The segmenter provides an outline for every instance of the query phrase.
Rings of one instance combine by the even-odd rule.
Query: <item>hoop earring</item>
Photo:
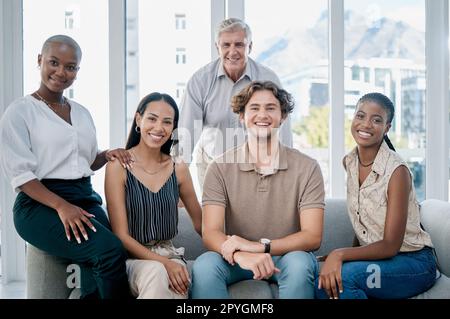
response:
[[[140,127],[138,126],[135,127],[135,132],[138,134],[140,134]]]

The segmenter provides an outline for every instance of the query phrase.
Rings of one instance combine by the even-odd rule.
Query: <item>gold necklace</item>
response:
[[[363,167],[366,168],[370,166],[375,162],[373,160],[371,163],[367,164],[363,164],[360,159],[358,150],[357,152],[357,156],[359,164]]]
[[[63,95],[63,103],[51,102],[50,102],[45,99],[36,91],[35,94],[38,98],[42,101],[56,113],[61,112],[53,106],[53,105],[60,106],[61,111],[62,111],[62,108],[68,104],[67,100]]]
[[[143,165],[139,165],[140,168],[147,174],[152,176],[157,174],[161,172],[164,166],[163,166],[157,170],[153,172],[147,170]],[[130,151],[135,159],[136,160],[134,161],[139,163],[139,161],[137,161],[137,158],[134,152],[130,150]],[[160,160],[158,164],[161,165],[162,161],[162,154]]]

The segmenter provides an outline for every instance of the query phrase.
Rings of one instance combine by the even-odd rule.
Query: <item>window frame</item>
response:
[[[22,38],[23,40],[22,0],[18,1],[14,0],[3,0],[0,3],[0,63],[4,68],[0,74],[0,117],[11,102],[17,98],[23,95],[23,61],[22,57],[23,47]],[[20,238],[15,230],[13,219],[12,207],[16,196],[13,191],[11,185],[1,173],[0,180],[1,190],[0,194],[1,232],[1,256],[2,270],[1,277],[3,286],[14,281],[24,281],[26,276],[25,267],[25,242]]]

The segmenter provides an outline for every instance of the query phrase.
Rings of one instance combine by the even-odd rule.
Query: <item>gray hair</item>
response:
[[[235,18],[229,18],[222,21],[217,28],[215,34],[215,42],[218,43],[219,38],[222,33],[225,32],[232,32],[242,30],[245,32],[246,38],[249,45],[252,41],[252,34],[249,26],[243,21],[239,19]]]
[[[58,43],[67,45],[75,50],[76,54],[81,61],[82,53],[81,49],[79,45],[74,39],[69,36],[65,35],[54,35],[47,39],[44,43],[41,50],[41,54],[45,53],[49,48],[52,43]]]

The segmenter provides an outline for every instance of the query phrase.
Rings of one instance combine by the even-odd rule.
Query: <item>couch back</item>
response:
[[[354,232],[348,216],[346,200],[344,199],[331,199],[327,198],[325,201],[324,228],[322,238],[322,243],[320,249],[314,253],[318,256],[326,255],[336,248],[348,247],[352,245],[354,236]]]
[[[179,208],[178,234],[174,239],[173,242],[176,247],[185,247],[185,258],[188,260],[194,260],[200,255],[206,251],[201,238],[195,230],[193,226],[192,221],[190,217],[184,208]]]
[[[333,249],[341,247],[347,247],[352,245],[354,234],[347,212],[347,208],[345,199],[326,199],[325,204],[324,230],[322,244],[316,255],[323,255],[327,254]],[[190,218],[185,209],[180,209],[179,220],[179,233],[174,240],[175,246],[183,246],[186,250],[186,259],[193,260],[201,254],[206,251],[200,236],[195,232]]]

